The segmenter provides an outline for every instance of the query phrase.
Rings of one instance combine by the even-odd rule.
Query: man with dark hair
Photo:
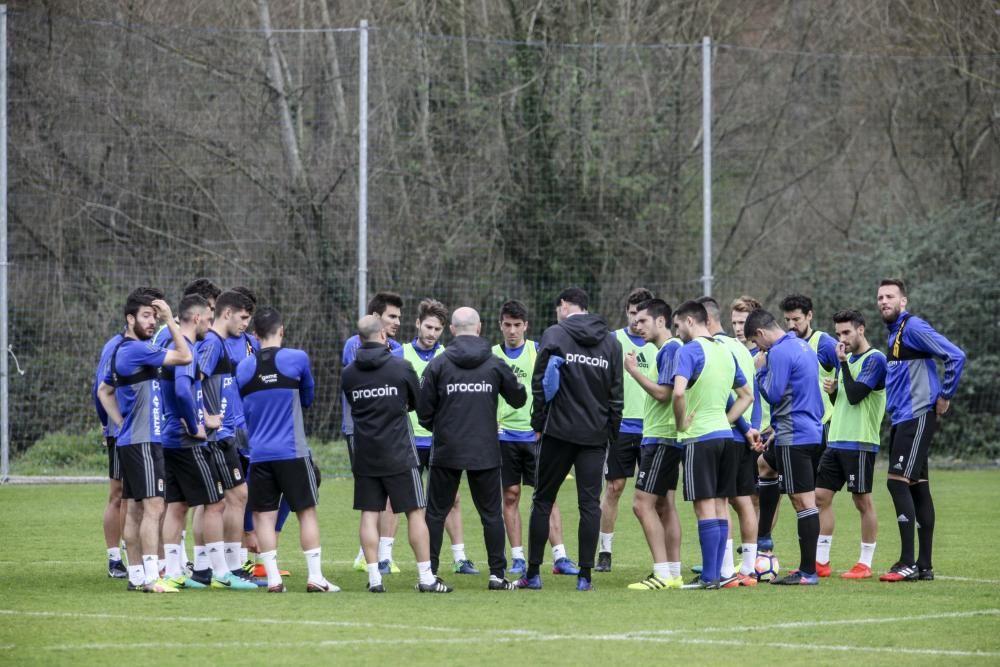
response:
[[[192,354],[172,315],[169,305],[164,301],[162,291],[151,288],[140,288],[129,295],[124,311],[126,326],[124,337],[113,350],[98,392],[99,399],[111,422],[117,429],[116,443],[123,474],[123,497],[128,500],[124,534],[129,560],[128,573],[129,589],[156,593],[177,592],[175,587],[160,578],[158,558],[161,516],[164,510],[164,469],[162,447],[161,397],[159,375],[160,367],[184,365],[192,362]],[[158,319],[168,326],[176,349],[166,350],[151,343]]]
[[[749,424],[748,437],[744,435],[739,426],[734,426],[732,434],[733,444],[740,452],[736,475],[735,496],[727,499],[739,518],[742,563],[737,571],[733,564],[733,534],[730,516],[726,511],[728,537],[720,570],[722,579],[727,587],[755,586],[757,581],[753,576],[755,569],[757,538],[757,516],[751,499],[755,491],[756,481],[755,474],[757,453],[753,447],[759,437],[760,411],[751,404],[742,415],[743,423]],[[755,383],[753,357],[744,345],[735,338],[726,334],[721,323],[721,307],[713,297],[705,296],[695,300],[706,308],[707,326],[714,338],[722,342],[731,352],[756,399],[759,394]],[[732,392],[732,400],[736,400],[736,393]]]
[[[672,371],[672,400],[678,440],[685,444],[684,473],[684,498],[694,503],[702,555],[702,573],[684,588],[715,589],[737,578],[733,575],[726,580],[721,579],[721,566],[728,536],[728,498],[734,497],[740,452],[732,442],[732,424],[743,419],[741,415],[753,402],[753,393],[731,352],[722,342],[712,337],[708,328],[708,315],[705,306],[695,301],[686,301],[673,314],[677,334],[686,343],[676,355]],[[733,390],[737,392],[735,400],[730,397]],[[744,423],[740,432],[748,430]]]
[[[358,321],[358,334],[363,342],[354,362],[345,369],[342,378],[342,392],[351,408],[354,429],[351,461],[355,487],[353,509],[361,511],[360,534],[369,576],[368,591],[375,593],[385,592],[379,560],[379,513],[384,511],[390,498],[394,511],[406,513],[410,540],[417,562],[418,578],[417,591],[433,593],[447,593],[453,590],[433,575],[430,558],[429,539],[424,510],[426,502],[407,411],[414,411],[418,402],[419,382],[412,366],[407,360],[393,356],[388,350],[384,324],[377,315],[367,315]]]
[[[277,564],[275,525],[281,497],[285,497],[297,517],[300,529],[300,540],[308,571],[306,592],[332,593],[341,590],[322,575],[319,526],[316,509],[318,502],[318,482],[304,430],[303,410],[313,403],[315,389],[308,355],[302,350],[282,347],[285,329],[281,313],[270,307],[263,307],[255,314],[255,328],[262,349],[240,362],[235,374],[235,383],[242,398],[250,438],[251,476],[249,505],[254,514],[254,524],[267,577],[268,592],[283,593],[285,589]]]
[[[825,380],[835,380],[839,364],[836,348],[837,344],[833,337],[822,331],[812,329],[813,305],[811,298],[800,294],[792,294],[783,299],[780,305],[789,331],[794,331],[798,337],[808,342],[816,355],[819,366],[819,380],[821,389]],[[826,434],[832,413],[832,403],[829,396],[825,391],[820,391],[824,407],[823,421],[824,429],[823,447],[826,443]]]
[[[125,505],[122,501],[122,475],[115,441],[116,425],[110,421],[98,395],[98,389],[108,369],[112,353],[125,336],[124,327],[103,345],[92,385],[91,394],[102,429],[108,456],[109,493],[103,516],[103,531],[105,539],[108,562],[108,578],[128,578],[128,573],[123,561],[121,552],[122,528],[125,518]]]
[[[482,521],[490,571],[488,590],[514,590],[516,585],[504,577],[506,566],[504,543],[505,539],[500,489],[501,473],[497,423],[498,397],[502,396],[512,406],[519,407],[525,403],[527,395],[508,366],[494,356],[488,342],[480,336],[481,324],[478,313],[473,308],[463,307],[454,312],[450,329],[453,337],[448,349],[429,363],[422,376],[418,413],[420,424],[435,435],[431,450],[428,483],[427,523],[430,536],[430,554],[432,569],[437,573],[445,518],[453,506],[462,473],[466,472],[472,498]]]
[[[661,299],[651,299],[639,304],[633,328],[647,341],[659,348],[656,357],[657,381],[651,381],[639,368],[635,352],[625,356],[624,368],[646,393],[640,463],[635,486],[633,509],[645,535],[653,560],[652,573],[642,580],[628,585],[629,590],[644,591],[664,590],[682,587],[680,552],[681,529],[675,499],[679,465],[683,459],[684,448],[677,443],[675,422],[671,403],[672,391],[668,376],[674,357],[684,343],[671,335],[672,313],[669,305]]]
[[[214,306],[216,300],[223,291],[213,282],[206,278],[197,278],[186,285],[183,289],[182,296],[186,296],[194,294],[201,296],[208,302],[210,310],[214,313]]]
[[[366,307],[366,314],[380,316],[388,340],[387,347],[392,354],[402,357],[402,345],[394,339],[400,327],[403,303],[401,296],[393,292],[383,291],[376,293],[369,301]],[[383,548],[389,562],[389,573],[398,573],[399,569],[391,558],[391,548],[398,525],[398,519],[388,506],[380,517],[379,529],[380,533],[380,546],[387,540]],[[348,367],[354,360],[358,349],[363,342],[356,333],[346,341],[342,353],[342,369]],[[342,428],[348,447],[348,453],[352,451],[351,442],[353,431],[349,406],[342,397]],[[359,551],[353,565],[354,569],[362,572],[366,571],[366,562],[363,548],[359,547]]]
[[[592,591],[591,577],[600,526],[600,506],[601,476],[607,447],[620,428],[623,403],[623,359],[620,342],[609,333],[604,319],[587,311],[589,298],[581,288],[567,288],[555,300],[557,323],[544,331],[532,378],[533,399],[531,424],[539,441],[536,488],[534,492],[529,529],[529,561],[526,573],[518,582],[518,587],[536,589],[543,587],[539,572],[549,534],[549,517],[560,487],[570,470],[575,467],[579,512],[579,572],[576,590]]]
[[[425,298],[419,303],[416,323],[417,334],[412,341],[402,345],[402,357],[411,364],[419,379],[431,359],[446,351],[440,340],[448,320],[448,312],[440,301]],[[456,574],[478,575],[479,571],[465,553],[463,527],[460,506],[460,495],[456,493],[454,504],[445,521],[445,526],[452,543],[451,548],[454,563],[453,570]],[[418,466],[421,473],[428,468],[433,434],[420,426],[415,407],[409,413],[419,460]],[[393,537],[379,537],[379,564],[383,574],[389,574],[392,563]]]
[[[747,317],[744,334],[764,352],[755,358],[756,378],[762,398],[772,405],[772,423],[775,433],[773,446],[768,448],[772,458],[768,470],[774,468],[782,476],[786,490],[797,513],[800,550],[800,567],[785,576],[772,580],[772,584],[793,585],[814,585],[818,583],[816,572],[816,548],[819,532],[819,520],[815,497],[815,471],[823,437],[823,405],[820,391],[818,365],[812,348],[793,331],[784,332],[770,312],[756,309]],[[758,534],[769,533],[776,503],[766,502],[762,494]]]
[[[531,423],[532,396],[528,394],[526,403],[518,408],[512,407],[501,397],[499,404],[498,423],[501,454],[501,471],[504,500],[504,521],[511,548],[512,565],[507,573],[519,577],[526,573],[526,561],[522,539],[522,529],[519,508],[522,485],[535,486],[537,459],[537,445]],[[510,367],[522,385],[527,385],[533,372],[539,344],[526,338],[528,327],[528,310],[520,301],[510,300],[501,306],[499,324],[504,343],[493,346],[493,353]],[[552,546],[553,574],[577,575],[579,570],[568,557],[563,540],[561,517],[557,506],[554,502],[550,518],[549,540]]]
[[[871,578],[871,566],[876,544],[877,518],[872,496],[874,465],[880,443],[880,426],[885,410],[885,380],[887,367],[885,356],[870,345],[865,336],[865,318],[857,310],[842,310],[833,315],[838,341],[837,352],[840,362],[839,380],[825,380],[824,389],[835,403],[830,425],[828,446],[822,455],[817,476],[816,498],[820,513],[820,532],[817,548],[817,574],[822,577],[831,576],[830,555],[834,524],[833,495],[846,485],[861,516],[861,544],[859,561],[841,578],[852,579]]]
[[[620,498],[625,486],[626,479],[634,476],[640,457],[640,442],[642,438],[645,393],[630,373],[623,376],[624,407],[620,429],[608,450],[605,466],[605,490],[601,503],[601,523],[599,536],[598,559],[594,570],[598,572],[610,572],[612,565],[612,545]],[[656,347],[636,332],[635,325],[639,305],[655,297],[650,290],[641,287],[631,291],[626,299],[627,327],[613,331],[623,350],[623,358],[634,353],[637,369],[651,382],[655,381],[656,375],[655,363]]]
[[[901,539],[900,560],[879,580],[891,582],[934,579],[932,553],[935,512],[928,479],[928,460],[930,443],[938,418],[946,414],[958,388],[966,357],[964,352],[935,330],[926,321],[907,312],[908,299],[903,281],[898,279],[881,280],[877,296],[880,314],[888,329],[888,345],[886,387],[886,409],[891,419],[889,468],[887,485],[893,501]],[[914,528],[916,524],[919,543],[919,556],[914,559]],[[935,359],[943,360],[944,380],[939,380]]]
[[[241,400],[235,384],[236,363],[226,345],[226,338],[241,338],[248,326],[254,307],[253,301],[244,294],[233,290],[221,293],[216,302],[215,317],[211,327],[198,347],[199,369],[204,375],[203,389],[206,431],[214,462],[225,490],[225,556],[230,569],[236,575],[246,579],[252,578],[242,567],[241,550],[247,494],[245,472],[239,455],[236,429],[242,415]],[[213,586],[223,585],[213,579]]]

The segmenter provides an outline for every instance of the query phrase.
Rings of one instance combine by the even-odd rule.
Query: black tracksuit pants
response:
[[[502,511],[501,467],[466,471],[471,496],[482,523],[490,573],[502,579],[506,568],[505,547],[506,534]],[[437,575],[445,521],[453,505],[463,470],[430,465],[429,470],[426,511],[425,515],[429,533],[430,553],[432,571]]]
[[[600,498],[607,445],[583,446],[544,434],[540,442],[536,471],[536,483],[532,503],[529,528],[529,564],[537,566],[542,563],[549,532],[549,518],[560,487],[574,465],[577,491],[579,514],[578,540],[579,548],[579,567],[584,568],[593,568],[600,527]]]

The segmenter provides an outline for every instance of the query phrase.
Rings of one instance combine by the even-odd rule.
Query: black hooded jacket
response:
[[[532,429],[580,445],[605,445],[617,435],[622,417],[623,403],[623,355],[620,343],[608,330],[606,322],[596,314],[585,313],[572,316],[546,330],[542,337],[532,380],[533,403],[532,410]],[[543,381],[546,369],[551,365],[555,368],[550,373],[558,377],[558,389],[550,402],[546,402]]]
[[[466,470],[483,470],[501,466],[497,422],[498,397],[502,396],[514,408],[524,406],[528,395],[508,365],[494,355],[487,340],[478,336],[461,335],[453,338],[444,353],[434,358],[425,369],[421,379],[420,398],[417,410],[420,425],[434,433],[429,465]]]
[[[408,412],[416,407],[418,401],[419,383],[414,369],[408,361],[392,355],[386,346],[379,343],[367,342],[358,349],[355,360],[342,373],[341,388],[354,422],[352,449],[352,470],[356,475],[377,477],[402,473],[419,466]]]

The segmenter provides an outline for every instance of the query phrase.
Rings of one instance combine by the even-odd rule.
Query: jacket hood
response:
[[[571,316],[558,324],[580,345],[586,347],[593,347],[602,341],[609,333],[606,321],[600,316],[588,313]]]
[[[453,337],[447,346],[444,354],[459,367],[469,369],[479,367],[493,356],[490,344],[486,339],[479,336],[462,335]]]
[[[371,370],[379,368],[385,365],[393,356],[386,346],[375,342],[366,342],[357,350],[355,362],[360,369],[367,370]]]

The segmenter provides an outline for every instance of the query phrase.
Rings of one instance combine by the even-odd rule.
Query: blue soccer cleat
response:
[[[577,591],[592,591],[593,587],[592,582],[582,577],[578,577],[576,588]]]
[[[580,571],[576,564],[571,561],[568,557],[563,557],[556,560],[553,565],[552,572],[555,575],[579,575]]]
[[[456,561],[453,568],[453,572],[457,574],[474,575],[479,575],[480,571],[476,568],[471,560],[466,559],[464,560]]]
[[[517,587],[532,590],[538,590],[542,589],[542,583],[540,575],[535,575],[529,578],[525,576],[520,579],[516,582]]]
[[[519,558],[513,559],[511,568],[508,569],[508,574],[521,576],[525,574],[526,570],[526,563],[525,559]]]
[[[817,585],[819,582],[819,577],[816,573],[810,574],[804,573],[798,570],[795,570],[784,577],[773,579],[770,583],[773,585]]]
[[[769,536],[758,538],[757,545],[757,549],[758,553],[769,553],[773,552],[774,548],[773,539]]]

